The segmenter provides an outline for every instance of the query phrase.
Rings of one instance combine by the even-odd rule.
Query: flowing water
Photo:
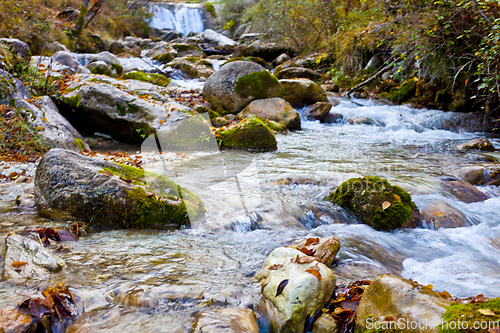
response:
[[[171,4],[166,3],[162,4],[155,4],[150,6],[150,11],[153,15],[151,27],[159,29],[173,29],[185,35],[194,32],[203,32],[204,30],[203,15],[201,5],[197,4],[193,4],[181,3],[177,4],[173,3]]]
[[[402,106],[389,106],[366,100],[344,100],[331,111],[345,115],[371,118],[376,125],[325,124],[303,120],[301,131],[277,135],[278,148],[277,152],[257,153],[235,151],[190,153],[188,158],[171,162],[151,153],[145,168],[165,174],[200,196],[206,205],[207,213],[203,221],[193,221],[193,228],[170,231],[128,230],[97,232],[81,238],[78,242],[68,242],[54,252],[66,261],[68,267],[48,278],[32,279],[19,284],[9,281],[0,281],[0,306],[15,304],[37,289],[60,282],[71,287],[85,304],[85,312],[75,325],[85,332],[187,332],[198,312],[212,306],[257,307],[260,289],[251,279],[274,248],[305,237],[334,236],[340,239],[342,246],[334,267],[339,283],[362,279],[371,279],[388,272],[434,286],[434,290],[446,290],[455,296],[464,297],[482,293],[488,296],[500,296],[500,194],[497,188],[478,188],[492,196],[487,201],[467,204],[459,201],[439,188],[440,179],[459,167],[476,164],[470,154],[453,151],[452,146],[485,134],[459,133],[436,129],[441,123],[456,115],[433,110],[417,110]],[[342,209],[320,200],[343,180],[364,175],[380,176],[408,190],[420,209],[430,202],[442,200],[459,209],[466,215],[470,226],[456,229],[420,229],[380,232],[359,223],[357,219]],[[28,225],[65,225],[38,217],[34,211],[18,210],[12,203],[16,195],[32,184],[4,185],[1,189],[0,236]],[[494,146],[500,148],[500,140],[491,137]]]

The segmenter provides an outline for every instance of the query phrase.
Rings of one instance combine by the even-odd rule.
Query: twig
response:
[[[369,84],[386,72],[392,68],[396,62],[395,60],[388,65],[384,67],[368,79],[354,87],[350,89],[348,93],[347,94],[348,97],[356,90],[368,84]]]

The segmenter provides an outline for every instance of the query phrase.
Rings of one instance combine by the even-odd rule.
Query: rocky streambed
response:
[[[500,244],[498,139],[481,133],[454,132],[446,129],[461,115],[447,112],[390,105],[380,101],[346,99],[327,93],[310,79],[276,78],[258,64],[239,61],[227,64],[205,82],[182,81],[165,87],[149,82],[85,73],[66,79],[56,106],[32,100],[13,84],[15,79],[5,74],[10,99],[26,109],[31,108],[42,126],[54,125],[45,114],[56,108],[59,121],[68,121],[84,134],[93,128],[99,140],[53,126],[53,140],[67,150],[53,149],[40,160],[19,164],[4,162],[2,172],[0,229],[3,277],[0,283],[0,308],[56,293],[74,317],[61,326],[69,332],[212,332],[237,332],[300,331],[304,326],[312,332],[330,332],[352,326],[370,331],[366,319],[371,317],[386,323],[400,319],[429,322],[434,331],[447,307],[461,299],[482,294],[464,306],[478,307],[482,316],[497,318],[499,308],[485,298],[500,296],[499,256]],[[391,182],[383,188],[384,197],[365,201],[323,200],[348,179],[375,176]],[[370,222],[391,212],[389,227]],[[7,324],[18,309],[4,308],[2,315]],[[46,313],[61,320],[55,302]],[[111,70],[118,70],[105,55],[101,60]],[[18,316],[20,325],[31,323],[32,317]],[[326,243],[330,246],[321,256],[317,246]],[[372,198],[364,187],[356,195]],[[70,289],[45,289],[60,284]],[[110,136],[129,143],[118,145]],[[90,147],[99,152],[77,152]],[[396,192],[385,191],[397,184]],[[84,71],[77,62],[75,70]]]

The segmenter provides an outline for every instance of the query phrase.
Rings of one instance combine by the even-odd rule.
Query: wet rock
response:
[[[467,154],[468,159],[474,162],[497,162],[497,159],[494,157],[489,155],[483,154]]]
[[[243,119],[252,114],[257,116],[262,119],[272,120],[285,125],[287,129],[292,130],[300,129],[301,127],[300,115],[288,102],[278,97],[273,98],[254,100],[239,113],[237,115],[238,119]]]
[[[277,73],[276,76],[279,80],[283,79],[287,79],[304,78],[309,79],[313,81],[317,81],[321,80],[321,75],[317,72],[313,70],[305,68],[297,67],[289,67]]]
[[[88,66],[92,66],[92,63],[96,62],[101,63],[99,62],[105,63],[109,69],[111,73],[112,74],[107,76],[117,77],[121,76],[123,72],[123,68],[118,58],[113,54],[109,52],[105,51],[100,53],[96,55],[86,67],[90,69]],[[93,74],[105,74],[103,73],[99,73],[97,72]],[[103,67],[100,63],[99,68],[100,67]]]
[[[485,164],[483,166],[485,170],[485,179],[478,183],[478,185],[483,185],[490,186],[488,185],[500,186],[500,165],[498,164]]]
[[[454,196],[461,201],[467,203],[478,202],[486,200],[490,197],[479,190],[472,185],[462,182],[458,180],[448,180],[441,183],[444,190]]]
[[[187,44],[177,43],[179,44],[171,44],[172,48],[177,51],[177,57],[182,57],[187,56],[189,55],[193,57],[202,58],[206,57],[206,54],[198,47],[193,45]]]
[[[410,195],[400,187],[391,185],[387,180],[377,177],[366,177],[362,178],[353,178],[344,182],[333,192],[323,199],[338,205],[351,211],[359,217],[362,222],[369,225],[375,229],[388,231],[400,228],[411,221],[415,211],[417,211],[416,206],[413,202]]]
[[[89,63],[84,67],[87,68],[93,74],[97,74],[109,76],[113,76],[110,68],[105,62],[101,61],[95,61],[90,63]]]
[[[57,272],[66,266],[65,262],[60,258],[51,253],[38,242],[19,235],[9,235],[6,239],[6,249],[4,263],[4,270],[3,274],[5,278],[19,279],[28,277],[45,276],[51,272]]]
[[[59,51],[55,53],[54,53],[51,58],[60,63],[73,69],[74,70],[78,70],[79,66],[78,62],[74,58],[69,51]]]
[[[256,40],[247,47],[246,54],[242,54],[245,56],[253,56],[262,58],[267,61],[271,61],[275,59],[280,55],[284,53],[292,54],[291,50],[284,47],[276,43],[269,43],[263,42]]]
[[[229,45],[233,46],[237,44],[236,43],[235,41],[211,29],[206,29],[201,35],[202,41],[206,42],[220,46],[224,46]]]
[[[217,117],[213,119],[212,120],[212,126],[218,128],[228,125],[230,122],[229,120],[223,117]]]
[[[492,117],[482,110],[481,112],[476,112],[464,113],[449,120],[444,122],[443,124],[439,126],[439,129],[443,129],[458,132],[490,132],[498,127],[497,117]]]
[[[39,132],[45,142],[50,146],[77,151],[80,151],[85,149],[90,150],[88,144],[83,141],[83,138],[77,130],[60,114],[58,109],[51,99],[46,95],[34,100],[30,103],[24,99],[18,98],[15,99],[15,104],[21,114],[25,115],[33,127],[41,129]]]
[[[7,333],[22,333],[27,332],[32,327],[33,319],[32,317],[21,313],[16,307],[11,306],[7,306],[0,309],[0,332]]]
[[[422,224],[423,227],[427,227],[432,229],[447,228],[455,228],[468,226],[467,218],[461,211],[446,203],[442,201],[438,201],[430,204],[424,208],[420,212]]]
[[[455,172],[455,176],[457,176],[462,181],[473,185],[477,185],[485,179],[485,168],[481,166],[468,166],[470,167],[465,167],[461,168]]]
[[[283,85],[284,91],[283,99],[287,101],[294,107],[300,108],[305,106],[314,104],[318,102],[329,102],[325,92],[320,85],[308,79],[286,79],[278,81]]]
[[[375,55],[371,57],[365,68],[367,70],[374,70],[378,68],[384,64],[384,60],[382,58],[379,54],[375,54]]]
[[[44,155],[37,168],[34,191],[36,205],[39,212],[42,216],[57,219],[78,219],[98,229],[121,228],[148,228],[153,227],[160,228],[184,225],[190,225],[190,219],[195,220],[203,215],[205,211],[203,203],[197,196],[188,190],[180,187],[165,177],[136,168],[115,163],[98,160],[69,151],[58,149],[53,149]]]
[[[201,312],[197,317],[193,327],[193,333],[258,333],[259,329],[254,312],[252,310],[232,308],[220,308]]]
[[[105,133],[122,142],[133,143],[142,143],[145,137],[150,135],[169,125],[176,123],[190,116],[190,115],[182,111],[190,109],[179,104],[169,98],[167,89],[153,84],[132,80],[118,80],[105,76],[87,74],[89,75],[81,75],[73,81],[68,82],[68,86],[62,93],[59,100],[61,113],[72,123],[79,125],[78,129]]]
[[[159,57],[165,54],[168,54],[173,57],[177,55],[177,51],[176,51],[171,47],[169,43],[165,42],[158,42],[152,49],[146,53],[146,57],[154,58]]]
[[[303,330],[306,317],[314,313],[326,305],[333,293],[336,281],[334,272],[320,262],[307,260],[306,255],[301,251],[291,248],[280,247],[276,249],[267,257],[262,268],[254,277],[261,285],[265,303],[264,307],[270,319],[273,330],[277,332],[290,333],[298,332]]]
[[[211,76],[215,72],[212,67],[210,63],[205,60],[200,60],[200,59],[187,56],[188,57],[176,58],[171,62],[166,65],[181,72],[189,79],[203,78],[207,78]]]
[[[323,313],[316,321],[312,329],[312,333],[336,333],[338,332],[338,328],[336,323],[333,317],[328,313]]]
[[[34,195],[30,193],[23,193],[16,198],[15,202],[16,206],[20,207],[21,208],[33,208],[37,207],[35,205]]]
[[[326,116],[324,117],[322,122],[325,123],[329,124],[334,123],[341,123],[343,120],[343,115],[338,113],[334,113],[330,112],[331,113],[326,114]]]
[[[274,62],[276,66],[283,64],[285,62],[290,60],[292,58],[285,53],[283,53],[276,58]]]
[[[489,140],[485,138],[478,138],[480,139],[475,139],[465,143],[461,144],[458,145],[454,147],[455,150],[464,151],[473,150],[494,151],[495,149]]]
[[[305,116],[306,116],[307,119],[312,120],[318,120],[322,123],[325,123],[330,120],[329,113],[332,107],[332,105],[328,102],[318,102],[311,106],[311,107],[307,112]]]
[[[230,113],[236,114],[248,105],[252,101],[256,99],[263,99],[275,97],[281,97],[283,94],[283,89],[279,81],[261,66],[255,63],[246,61],[235,61],[223,66],[207,80],[202,92],[203,96],[212,106],[217,111],[222,115]]]
[[[347,122],[348,123],[352,125],[358,125],[362,124],[367,125],[376,125],[376,122],[373,120],[369,118],[363,117],[353,116],[355,117],[351,117],[346,120]]]
[[[387,275],[376,279],[364,292],[357,311],[355,320],[356,324],[355,332],[375,332],[375,326],[377,322],[381,325],[384,320],[390,316],[394,319],[394,324],[400,320],[406,323],[408,322],[417,327],[418,331],[428,333],[433,332],[437,332],[436,326],[441,325],[441,315],[446,311],[445,307],[451,305],[450,301],[440,296],[439,293],[433,292],[430,288],[420,287],[415,283],[400,277]],[[406,331],[417,331],[406,328]],[[392,327],[395,329],[399,328],[394,326]]]
[[[215,136],[219,141],[219,147],[222,149],[239,149],[255,151],[273,151],[277,149],[277,142],[272,130],[259,118],[254,115],[250,115],[250,116],[238,123],[228,127],[223,127],[215,132]]]
[[[338,252],[340,248],[340,242],[338,238],[334,237],[322,237],[318,238],[310,238],[296,242],[286,246],[292,248],[301,249],[305,248],[312,253],[311,256],[315,257],[317,261],[321,262],[327,266],[331,266],[335,257]]]

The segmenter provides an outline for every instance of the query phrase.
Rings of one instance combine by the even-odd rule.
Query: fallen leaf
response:
[[[300,247],[302,248],[297,248],[297,250],[298,250],[309,256],[311,256],[315,253],[314,252],[304,247]]]
[[[391,203],[388,201],[384,201],[382,205],[382,209],[385,210],[391,206]]]
[[[281,264],[275,264],[271,266],[267,269],[270,270],[277,270],[281,268],[282,267],[284,266]]]
[[[398,202],[402,202],[401,197],[397,195],[394,195],[394,200]]]
[[[14,268],[18,268],[27,264],[27,262],[14,262],[10,265],[13,266]]]
[[[311,245],[315,245],[319,244],[319,238],[308,238],[306,241],[305,246],[307,246],[311,244]]]
[[[275,297],[279,296],[283,291],[285,287],[286,287],[289,282],[288,278],[287,280],[286,278],[285,280],[281,281],[279,285],[278,284],[277,292]]]
[[[114,176],[113,175],[110,171],[105,171],[101,172],[101,173],[110,177]]]
[[[322,277],[320,273],[319,265],[317,262],[317,264],[307,269],[305,272],[307,272],[315,276],[320,280],[322,280]]]
[[[478,295],[471,300],[470,303],[484,303],[489,301],[489,298],[484,296],[483,294],[480,294]]]
[[[483,315],[486,316],[496,316],[496,314],[490,309],[478,309],[477,311]]]
[[[120,179],[128,183],[131,183],[133,181],[131,179],[127,179],[120,177]]]
[[[299,257],[301,256],[297,255],[296,260],[297,263],[300,264],[312,263],[317,258],[309,256],[305,256]]]

